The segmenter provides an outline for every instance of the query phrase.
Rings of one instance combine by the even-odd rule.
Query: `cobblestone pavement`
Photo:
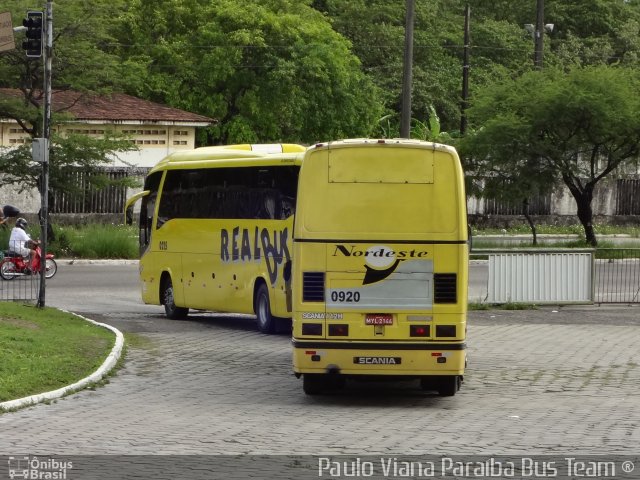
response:
[[[640,371],[638,349],[640,342],[640,307],[567,307],[525,311],[478,311],[469,313],[468,348],[470,362],[462,389],[455,397],[445,398],[420,390],[416,382],[349,383],[346,389],[335,394],[309,397],[302,392],[302,381],[291,375],[291,341],[286,333],[270,336],[259,334],[251,318],[196,314],[187,321],[170,322],[155,314],[132,314],[127,318],[91,316],[125,330],[138,332],[128,351],[125,366],[104,386],[92,391],[84,391],[48,405],[41,405],[0,415],[0,454],[231,454],[404,454],[524,454],[637,454],[640,443]]]

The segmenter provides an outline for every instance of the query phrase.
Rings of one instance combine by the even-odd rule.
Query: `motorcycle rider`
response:
[[[29,258],[27,274],[31,272],[36,252],[35,248],[40,244],[37,240],[32,240],[30,236],[26,231],[28,223],[24,218],[21,217],[16,220],[15,226],[12,230],[9,242],[9,252],[18,254],[25,258]]]

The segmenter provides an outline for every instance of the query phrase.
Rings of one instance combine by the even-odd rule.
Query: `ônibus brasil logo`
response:
[[[381,245],[377,245],[362,249],[354,245],[348,245],[336,244],[333,256],[360,257],[364,259],[366,272],[362,285],[376,283],[386,278],[394,272],[402,261],[410,259],[420,259],[428,257],[428,251],[415,249],[407,250],[395,250],[387,246]]]

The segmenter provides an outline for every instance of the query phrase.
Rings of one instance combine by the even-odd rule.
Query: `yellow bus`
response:
[[[146,176],[143,191],[128,200],[125,207],[126,218],[130,219],[134,203],[141,199],[139,225],[140,259],[139,268],[143,301],[148,304],[164,305],[166,316],[173,319],[186,317],[190,309],[255,314],[260,331],[271,334],[279,317],[291,318],[291,274],[292,224],[296,201],[298,176],[305,146],[291,144],[200,147],[193,150],[173,153],[158,163]]]
[[[468,269],[468,239],[463,171],[456,151],[452,147],[414,140],[383,140],[355,139],[318,144],[308,149],[301,166],[293,239],[293,369],[297,377],[303,376],[303,389],[309,395],[344,384],[346,378],[418,378],[424,390],[437,390],[441,396],[455,395],[462,381],[466,360],[465,342]]]

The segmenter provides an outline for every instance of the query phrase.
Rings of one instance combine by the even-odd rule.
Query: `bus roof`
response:
[[[308,148],[309,151],[316,149],[330,148],[345,148],[378,145],[392,145],[414,146],[417,148],[422,148],[441,151],[445,151],[451,153],[455,153],[454,147],[447,145],[415,139],[404,139],[400,138],[388,139],[362,138],[348,139],[318,143]]]
[[[307,148],[296,144],[240,144],[234,145],[202,147],[194,149],[174,152],[158,162],[149,173],[161,170],[172,169],[219,167],[228,166],[265,166],[279,164],[301,165],[303,155]]]

